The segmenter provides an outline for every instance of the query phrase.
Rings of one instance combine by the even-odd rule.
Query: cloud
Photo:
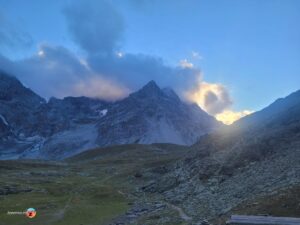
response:
[[[201,70],[186,59],[181,60],[176,67],[167,65],[162,58],[152,56],[144,54],[134,54],[122,51],[121,47],[125,26],[122,15],[107,1],[80,1],[75,4],[69,5],[63,10],[72,39],[85,52],[84,57],[79,57],[69,50],[61,46],[54,46],[46,44],[40,46],[37,53],[28,58],[13,62],[0,55],[0,67],[16,75],[19,79],[36,92],[44,97],[84,96],[95,97],[108,100],[114,100],[119,99],[140,88],[150,80],[155,80],[161,87],[170,86],[184,99],[195,102],[209,114],[218,116],[220,120],[225,121],[243,115],[229,110],[233,102],[225,85],[204,81]],[[202,59],[198,52],[192,52],[193,59]]]
[[[187,91],[185,94],[186,99],[190,101],[195,102],[204,110],[208,113],[214,116],[218,120],[225,124],[229,125],[241,118],[254,112],[255,111],[248,110],[238,111],[234,111],[230,109],[233,105],[233,101],[230,96],[229,91],[224,85],[215,83],[210,83],[200,80],[195,88]]]
[[[92,71],[86,63],[84,59],[80,59],[67,49],[63,47],[57,46],[42,45],[36,54],[28,58],[14,62],[0,55],[0,68],[15,75],[26,85],[42,96],[48,98],[52,96],[58,97],[73,96],[83,96],[95,97],[107,100],[114,100],[122,98],[129,94],[130,90],[123,85],[114,80],[96,73]]]
[[[244,110],[239,112],[228,110],[223,111],[223,112],[216,115],[216,119],[224,123],[225,124],[229,125],[241,118],[245,116],[249,115],[255,111],[248,110]]]
[[[193,68],[194,67],[193,63],[190,62],[186,59],[181,60],[179,62],[179,66],[183,68]]]
[[[207,112],[212,115],[214,115],[218,114],[222,112],[233,104],[233,102],[226,87],[221,84],[210,83],[203,81],[198,83],[198,84],[195,88],[190,90],[186,92],[186,97],[191,101],[195,102],[203,109]]]
[[[85,96],[94,97],[107,100],[115,100],[120,99],[128,95],[132,90],[122,82],[111,77],[93,72],[85,60],[77,58],[72,52],[62,47],[55,47],[46,45],[42,45],[35,56],[23,60],[14,62],[0,55],[0,68],[17,75],[20,80],[39,94],[45,97]],[[230,124],[244,116],[254,112],[249,110],[245,110],[240,112],[235,112],[229,109],[232,104],[232,101],[226,88],[220,84],[208,83],[204,81],[200,70],[194,68],[192,69],[179,67],[175,68],[165,66],[162,61],[156,58],[149,58],[145,56],[145,58],[141,57],[140,62],[149,63],[149,67],[154,64],[157,64],[157,74],[161,75],[161,71],[166,72],[165,82],[169,82],[180,94],[188,100],[196,103],[207,112],[215,116],[220,121],[226,124]],[[134,62],[137,62],[136,55],[132,55]],[[143,77],[148,81],[148,76]]]
[[[138,89],[150,80],[154,80],[158,82],[158,84],[162,86],[166,86],[170,85],[175,88],[179,86],[180,82],[186,83],[192,79],[191,84],[194,80],[195,74],[189,71],[178,68],[171,67],[165,64],[163,60],[159,58],[147,55],[139,54],[133,54],[127,53],[120,57],[113,55],[108,57],[94,56],[90,56],[87,58],[87,62],[93,70],[100,74],[104,74],[108,77],[112,78],[119,81],[133,90]],[[186,76],[180,76],[182,72]]]
[[[15,69],[16,69],[13,62],[4,56],[0,54],[0,70],[9,72],[13,74],[15,74]]]
[[[0,52],[2,52],[6,53],[12,50],[16,51],[17,50],[21,48],[27,48],[33,45],[33,40],[31,36],[20,28],[21,27],[18,27],[6,18],[3,13],[0,12]]]
[[[80,62],[76,56],[72,54],[69,50],[63,47],[54,47],[47,45],[42,45],[39,49],[37,54],[25,59],[15,62],[20,71],[16,75],[19,79],[27,85],[31,87],[36,92],[44,97],[49,97],[53,96],[58,97],[62,97],[68,94],[73,94],[68,92],[68,87],[76,82],[77,80],[86,78],[89,72],[87,70]]]
[[[116,83],[105,79],[99,76],[90,76],[89,78],[80,80],[80,81],[75,83],[71,88],[70,92],[73,93],[73,96],[89,96],[103,99],[108,100],[114,100],[122,98],[125,96],[129,95],[130,91],[129,89],[121,85],[117,84]]]
[[[12,61],[0,55],[0,68],[1,68],[17,76],[20,80],[39,94],[47,98],[53,96],[61,98],[67,96],[78,96],[82,95],[109,100],[115,100],[125,97],[131,92],[140,88],[151,80],[157,81],[160,86],[172,86],[179,94],[192,87],[201,79],[201,73],[199,69],[193,68],[172,67],[165,64],[162,59],[146,55],[138,54],[123,54],[122,57],[116,54],[108,56],[93,56],[89,58],[79,58],[74,53],[63,47],[44,44],[39,47],[36,54],[22,60]]]
[[[187,60],[183,60],[178,67],[166,65],[161,58],[143,54],[137,54],[125,53],[121,51],[120,44],[123,37],[124,27],[125,27],[123,17],[108,1],[82,1],[74,5],[70,5],[64,9],[64,14],[71,34],[74,41],[87,53],[85,61],[87,65],[94,74],[99,74],[109,80],[117,81],[132,91],[136,90],[142,86],[150,80],[155,80],[161,86],[170,86],[179,92],[182,93],[189,88],[193,87],[198,82],[200,74],[200,70],[196,68]]]
[[[203,59],[203,55],[202,57],[199,52],[194,51],[193,50],[191,54],[193,59],[202,60]]]
[[[120,13],[107,1],[101,0],[103,1],[80,1],[74,4],[67,6],[63,11],[64,14],[67,20],[68,28],[71,34],[74,41],[83,49],[89,54],[93,55],[98,54],[111,54],[114,50],[118,50],[121,41],[123,36],[124,26],[124,22],[122,17]]]

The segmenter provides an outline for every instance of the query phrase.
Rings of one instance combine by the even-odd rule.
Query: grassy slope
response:
[[[137,200],[136,197],[130,194],[135,191],[135,174],[140,173],[143,169],[155,167],[176,160],[184,154],[184,147],[173,145],[127,145],[125,146],[118,146],[102,149],[96,149],[79,155],[64,162],[13,161],[1,161],[0,168],[0,191],[9,188],[15,192],[7,195],[0,195],[0,225],[51,224],[59,225],[82,224],[98,224],[106,224],[113,218],[126,212],[132,202]],[[37,209],[37,217],[33,219],[28,219],[23,216],[8,216],[6,211],[23,211],[30,207]],[[143,176],[138,180],[143,184]],[[141,218],[144,223],[147,218]],[[23,190],[32,190],[33,191],[27,192]]]
[[[127,201],[112,185],[102,182],[106,177],[99,173],[97,178],[81,174],[81,169],[71,165],[41,164],[37,166],[33,163],[26,162],[10,161],[3,164],[7,164],[7,168],[1,170],[1,187],[6,186],[13,187],[21,193],[4,195],[0,196],[0,224],[17,224],[55,224],[59,225],[68,224],[94,224],[94,222],[102,223],[109,220],[116,215],[127,210]],[[6,211],[23,211],[29,207],[33,207],[37,209],[38,216],[34,219],[30,220],[21,216],[10,216],[6,215]],[[22,189],[32,189],[32,192],[22,192]]]

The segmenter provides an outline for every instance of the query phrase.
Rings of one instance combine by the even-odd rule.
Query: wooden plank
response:
[[[248,218],[255,220],[273,220],[278,221],[276,220],[283,221],[291,221],[300,222],[300,218],[284,217],[280,217],[264,216],[255,216],[239,215],[235,215],[231,216],[231,219],[250,219]]]
[[[256,216],[236,215],[232,215],[230,220],[226,223],[232,225],[300,225],[300,218],[285,217],[281,217],[261,216]]]

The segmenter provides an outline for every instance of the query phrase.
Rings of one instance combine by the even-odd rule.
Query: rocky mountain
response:
[[[191,147],[184,159],[164,167],[164,171],[153,170],[143,171],[151,182],[141,187],[142,191],[158,195],[170,202],[180,207],[191,217],[200,219],[204,217],[213,221],[214,220],[230,214],[243,208],[245,214],[246,202],[248,207],[253,207],[258,204],[267,205],[261,202],[261,199],[279,198],[284,199],[292,189],[298,190],[300,186],[300,90],[282,99],[276,101],[264,109],[240,120],[233,125],[201,137],[199,141]],[[273,214],[275,205],[264,208],[260,206],[259,214]],[[287,211],[284,205],[276,205],[278,213]]]
[[[80,176],[86,185],[82,192],[88,190],[92,194],[103,185],[101,178],[105,181],[113,179],[117,195],[133,197],[128,205],[134,205],[124,215],[116,219],[116,223],[141,219],[141,215],[156,224],[177,224],[181,223],[196,224],[206,219],[213,224],[222,224],[229,215],[237,213],[246,214],[268,214],[278,216],[299,216],[300,164],[300,91],[278,100],[262,110],[239,120],[230,126],[223,126],[196,106],[182,102],[175,92],[169,88],[161,89],[153,81],[121,101],[109,102],[83,97],[69,97],[62,99],[52,98],[46,101],[21,84],[16,78],[0,73],[0,159],[17,158],[61,159],[77,154],[64,162],[53,162],[54,174],[60,173],[67,180],[72,172],[76,179],[67,182],[67,187]],[[2,188],[2,192],[26,191],[28,183],[23,184],[23,176],[31,180],[32,187],[40,192],[40,185],[36,186],[36,176],[20,172],[23,166],[13,172],[13,177],[9,174],[11,162],[15,162],[15,166],[24,165],[27,171],[32,161],[7,161],[1,166],[5,171],[2,175],[13,183],[19,173],[22,177],[19,187]],[[57,175],[43,176],[49,172],[48,165],[40,176],[44,179],[51,179],[56,188]],[[156,142],[168,142],[186,145],[160,144],[147,145]],[[71,187],[82,186],[82,180]],[[36,174],[36,164],[32,168],[32,174]],[[92,185],[101,185],[94,189],[88,189]],[[92,197],[102,201],[101,195]],[[100,146],[108,147],[85,151]],[[61,166],[69,167],[62,173]],[[38,165],[44,165],[38,160]]]
[[[153,80],[139,91],[120,101],[114,102],[107,102],[85,97],[67,97],[63,99],[50,98],[48,102],[29,89],[23,86],[16,78],[1,72],[0,77],[0,151],[0,158],[28,158],[61,159],[94,147],[133,143],[141,143],[145,144],[158,142],[190,145],[197,141],[199,137],[212,131],[221,126],[214,118],[206,113],[197,106],[182,102],[172,89],[160,89]]]
[[[27,135],[27,136],[35,134],[35,130],[32,125],[36,122],[36,118],[35,114],[38,108],[43,104],[45,104],[45,100],[37,95],[28,88],[24,87],[16,78],[8,75],[0,71],[0,106],[1,104],[0,112],[0,116],[2,124],[6,126],[8,130],[13,130],[15,133]]]
[[[170,89],[160,89],[153,80],[139,91],[132,94],[127,98],[112,105],[106,117],[102,117],[99,121],[97,125],[99,133],[97,140],[100,146],[105,146],[113,144],[142,143],[140,144],[161,143],[172,143],[184,145],[190,145],[196,142],[198,138],[204,134],[208,133],[221,125],[214,118],[206,113],[197,106],[187,104],[181,101],[174,91]]]
[[[74,148],[74,154],[85,146],[88,148],[96,146],[94,143],[91,143],[91,137],[82,136],[77,134],[82,129],[82,133],[86,133],[85,128],[93,128],[96,122],[103,114],[109,103],[96,99],[81,97],[69,97],[62,99],[51,98],[48,102],[36,94],[28,88],[24,87],[16,78],[1,71],[0,76],[0,154],[0,158],[19,158],[17,157],[34,158],[39,157],[46,158],[49,154],[44,154],[44,150],[52,150],[60,147],[61,153],[57,157],[64,155],[64,146],[73,146]],[[63,140],[65,132],[69,134],[69,143]],[[74,142],[76,142],[76,149],[74,146]]]
[[[243,118],[234,124],[235,127],[242,127],[246,129],[250,129],[254,128],[254,129],[267,127],[267,128],[290,125],[295,124],[293,125],[299,126],[300,99],[300,90],[295,92],[284,98],[280,98],[270,105],[262,110],[253,114]]]

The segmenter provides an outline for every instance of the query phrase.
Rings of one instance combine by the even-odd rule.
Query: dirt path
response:
[[[49,220],[50,221],[46,223],[48,224],[53,224],[55,222],[59,221],[63,219],[66,211],[70,205],[71,202],[73,198],[73,196],[71,196],[67,201],[63,208],[62,208],[55,213],[53,214],[53,218]]]

